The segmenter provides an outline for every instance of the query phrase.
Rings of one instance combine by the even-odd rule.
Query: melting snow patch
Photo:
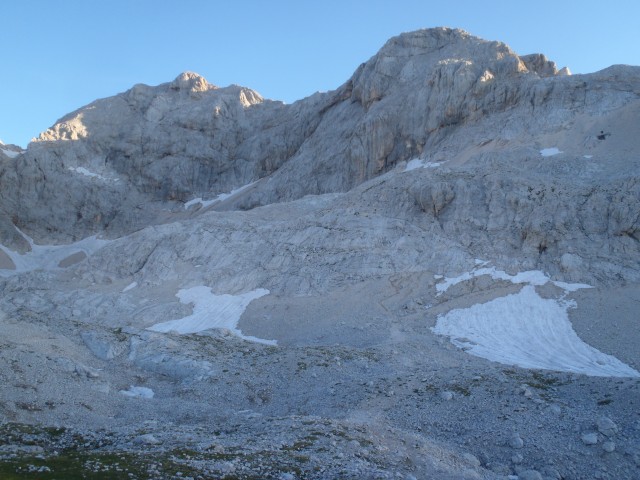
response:
[[[108,182],[109,181],[114,181],[114,180],[93,172],[83,167],[69,167],[68,170],[78,173],[91,178],[96,178],[100,180]]]
[[[550,278],[540,271],[533,270],[518,273],[515,275],[511,275],[494,267],[485,267],[476,269],[470,272],[466,272],[456,277],[446,277],[443,282],[436,284],[437,295],[440,295],[448,290],[452,286],[479,276],[488,275],[495,279],[510,281],[515,284],[527,283],[531,285],[543,285],[550,281]],[[582,288],[593,288],[589,285],[583,284],[572,284],[556,281],[552,281],[555,285],[568,291],[575,291]],[[442,279],[443,277],[435,274],[434,279]],[[486,264],[486,261],[482,265]]]
[[[122,293],[126,292],[134,288],[138,285],[136,281],[134,281],[122,290]]]
[[[184,206],[185,210],[192,206],[192,205],[201,204],[202,208],[205,208],[216,203],[221,202],[241,192],[258,182],[256,181],[249,184],[245,185],[233,190],[228,193],[224,193],[220,194],[216,197],[210,200],[203,200],[201,197],[195,198],[185,203]]]
[[[110,242],[111,241],[99,239],[96,236],[88,237],[72,244],[62,245],[38,245],[28,236],[21,231],[17,227],[13,227],[30,243],[31,251],[21,254],[11,250],[0,244],[0,248],[11,260],[15,266],[15,269],[9,270],[4,270],[0,269],[0,276],[5,276],[8,274],[24,272],[40,269],[49,270],[71,265],[89,256]]]
[[[544,157],[547,157],[556,155],[562,153],[558,148],[554,147],[550,148],[547,148],[540,150],[540,154]]]
[[[119,393],[128,397],[150,399],[154,397],[154,393],[152,389],[145,387],[134,386],[130,386],[129,390],[120,390]]]
[[[438,317],[434,333],[449,336],[454,344],[472,354],[496,362],[528,368],[573,372],[593,376],[640,377],[640,373],[612,356],[603,353],[583,342],[573,330],[567,314],[568,308],[575,307],[575,303],[540,298],[532,285],[527,285],[518,293],[495,299],[483,304],[477,304],[465,309],[455,309]]]
[[[406,172],[420,168],[435,168],[440,166],[442,162],[425,163],[423,159],[416,158],[409,161],[406,166],[404,171]]]
[[[6,149],[0,148],[0,151],[8,157],[10,158],[14,158],[21,154],[18,152]]]
[[[180,334],[186,334],[195,333],[215,328],[222,328],[227,329],[246,340],[272,345],[277,343],[273,340],[267,340],[245,335],[236,327],[243,312],[252,301],[270,293],[267,289],[258,289],[238,295],[231,295],[227,294],[217,295],[212,292],[210,287],[198,286],[191,288],[178,290],[177,296],[183,304],[194,303],[193,313],[186,317],[156,324],[148,328],[148,330],[164,333],[174,331]]]

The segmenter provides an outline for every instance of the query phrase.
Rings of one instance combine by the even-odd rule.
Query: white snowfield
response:
[[[252,301],[270,293],[267,289],[258,289],[238,295],[223,294],[218,296],[212,292],[210,287],[198,286],[191,288],[178,290],[177,296],[183,304],[194,304],[193,313],[186,317],[156,324],[148,328],[148,330],[164,333],[174,331],[180,334],[187,334],[196,333],[215,328],[227,329],[245,340],[272,345],[276,345],[276,340],[267,340],[245,335],[236,327],[243,312]]]
[[[139,398],[150,399],[154,397],[154,391],[151,389],[146,387],[134,386],[133,385],[127,390],[120,390],[119,393],[125,396],[133,398]]]
[[[15,264],[15,269],[4,269],[0,268],[0,276],[4,276],[19,273],[41,269],[48,270],[60,268],[77,263],[95,252],[110,242],[109,240],[98,239],[97,236],[93,236],[85,238],[75,243],[63,245],[38,245],[34,243],[33,239],[15,227],[18,232],[27,240],[32,250],[22,254],[9,249],[0,243],[0,250]],[[66,260],[69,265],[63,265]]]
[[[485,267],[475,269],[470,272],[466,272],[456,277],[443,277],[439,275],[433,277],[439,279],[444,278],[444,281],[436,284],[436,288],[438,296],[445,292],[452,286],[479,276],[488,275],[497,280],[504,280],[509,281],[515,284],[527,283],[531,285],[543,285],[550,281],[558,287],[570,292],[585,288],[593,288],[589,285],[583,284],[573,284],[557,281],[553,281],[543,272],[534,270],[522,272],[512,275],[500,270],[498,270],[494,267]],[[487,263],[480,260],[476,260],[476,264],[481,266]]]
[[[575,303],[541,298],[532,285],[527,285],[518,293],[495,299],[483,304],[477,304],[465,309],[456,309],[438,317],[434,333],[449,336],[454,344],[469,353],[495,362],[533,369],[543,369],[578,373],[591,376],[640,377],[640,373],[612,356],[603,353],[583,342],[573,330],[567,314],[568,308],[575,307]]]
[[[137,287],[138,283],[135,281],[131,283],[122,290],[122,293],[124,293]]]
[[[404,171],[406,172],[420,168],[435,168],[440,166],[442,162],[438,162],[426,163],[423,159],[416,158],[409,161],[406,166]]]
[[[541,298],[533,287],[543,285],[550,281],[567,292],[593,287],[583,284],[573,284],[552,280],[541,271],[526,271],[511,275],[494,267],[485,267],[486,262],[476,260],[478,268],[455,277],[444,277],[437,275],[435,279],[444,279],[435,286],[439,296],[454,285],[484,275],[518,284],[527,283],[519,293],[499,298],[464,309],[456,309],[438,317],[434,333],[448,336],[455,345],[474,355],[493,361],[525,368],[565,371],[594,376],[639,377],[640,373],[612,356],[603,353],[583,342],[574,331],[568,317],[567,310],[576,306],[575,302]]]
[[[564,152],[560,151],[557,147],[550,147],[552,148],[547,148],[540,150],[540,154],[544,157],[546,157],[553,156]]]
[[[14,158],[21,154],[19,153],[21,152],[16,152],[8,149],[0,148],[0,151],[8,157],[10,158]]]
[[[228,193],[223,193],[210,200],[204,200],[200,197],[190,200],[184,204],[185,210],[189,209],[192,205],[201,204],[201,208],[206,208],[216,203],[221,202],[245,190],[255,184],[258,181],[255,181],[243,186],[237,188]]]
[[[89,170],[84,167],[69,167],[68,170],[91,178],[95,178],[102,181],[109,182],[117,182],[117,179],[108,178],[102,175],[96,173]]]

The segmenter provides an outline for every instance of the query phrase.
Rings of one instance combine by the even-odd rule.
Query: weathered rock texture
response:
[[[241,87],[216,88],[194,73],[184,73],[172,82],[155,87],[139,85],[120,95],[95,102],[66,116],[32,143],[25,154],[11,162],[3,162],[0,178],[2,210],[30,233],[67,240],[106,230],[117,236],[159,219],[161,206],[152,202],[183,202],[195,197],[212,197],[262,178],[270,177],[237,205],[246,208],[316,194],[345,191],[390,169],[399,162],[420,156],[440,160],[486,151],[496,154],[513,153],[509,142],[535,143],[548,134],[572,127],[578,116],[600,117],[638,98],[637,69],[620,67],[589,76],[559,75],[554,64],[538,54],[520,57],[502,43],[484,41],[459,30],[439,29],[416,32],[393,38],[340,88],[287,105],[262,99],[255,91]],[[597,134],[602,124],[590,125],[583,125],[574,141],[582,144]],[[88,176],[71,169],[83,167],[100,176]]]
[[[442,276],[456,276],[488,264],[513,275],[526,270],[542,270],[557,283],[535,284],[540,295],[569,306],[576,333],[596,347],[638,369],[637,293],[640,282],[640,67],[614,66],[591,75],[571,75],[541,55],[519,56],[502,43],[484,41],[459,30],[442,28],[406,33],[390,40],[341,87],[286,105],[239,86],[217,88],[193,72],[156,87],[138,85],[124,93],[95,102],[64,117],[27,148],[0,157],[0,325],[5,333],[0,350],[0,397],[0,420],[114,429],[122,445],[167,442],[177,423],[195,437],[172,440],[177,448],[197,440],[201,452],[215,451],[210,434],[197,429],[201,424],[220,425],[219,445],[244,454],[225,453],[228,464],[199,463],[197,474],[219,476],[246,467],[249,458],[285,458],[276,470],[249,472],[265,478],[286,478],[280,467],[302,452],[308,457],[294,466],[308,478],[504,478],[508,475],[584,478],[605,470],[614,478],[634,478],[640,438],[635,407],[640,400],[637,380],[582,377],[577,374],[529,371],[473,357],[431,332],[438,316],[519,292],[521,285],[488,275],[472,275],[443,292]],[[271,293],[251,302],[237,325],[244,335],[278,341],[278,347],[250,343],[220,331],[181,336],[147,331],[151,325],[191,315],[195,307],[178,302],[177,291],[203,285],[216,295],[239,295],[262,288]],[[579,436],[604,415],[616,423],[615,448],[594,454]],[[135,392],[142,385],[155,391],[155,397],[133,399],[117,392]],[[593,289],[561,290],[564,281],[590,284]],[[251,443],[255,432],[270,432],[273,438],[258,445]],[[508,442],[514,431],[520,439],[517,458]],[[96,234],[110,241],[103,245],[94,239],[62,246]]]

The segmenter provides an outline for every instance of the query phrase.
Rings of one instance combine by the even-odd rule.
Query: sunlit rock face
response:
[[[460,30],[437,28],[394,36],[339,88],[286,105],[239,86],[216,87],[190,71],[161,86],[140,85],[66,115],[24,150],[0,144],[0,427],[13,444],[0,446],[0,466],[19,452],[48,456],[76,449],[103,461],[136,451],[147,475],[216,478],[524,478],[636,478],[637,418],[640,332],[637,326],[640,297],[640,135],[640,69],[618,65],[590,75],[570,75],[542,55],[518,55],[502,43],[485,41]],[[107,470],[82,454],[83,476]],[[63,426],[67,432],[36,434],[33,425]],[[170,468],[160,459],[178,459],[181,465]]]
[[[237,207],[248,208],[314,194],[345,191],[415,157],[471,156],[480,142],[488,142],[486,151],[504,150],[507,142],[556,132],[577,115],[599,115],[623,105],[631,92],[613,91],[607,75],[568,77],[543,55],[519,56],[502,43],[485,41],[460,30],[443,28],[417,31],[392,38],[343,85],[333,91],[312,96],[290,105],[263,99],[256,91],[236,86],[217,88],[195,72],[184,72],[171,82],[154,87],[138,85],[119,95],[97,101],[66,116],[38,137],[21,159],[3,164],[1,177],[4,212],[16,218],[21,227],[38,230],[31,233],[71,240],[106,229],[118,234],[158,221],[159,211],[196,197],[209,198],[269,176],[269,184],[262,183]],[[79,167],[119,182],[101,182],[68,173]],[[616,76],[623,83],[631,82],[636,73],[631,67]],[[50,208],[31,208],[36,203]]]

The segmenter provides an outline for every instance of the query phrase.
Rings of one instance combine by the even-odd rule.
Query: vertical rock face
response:
[[[603,116],[638,97],[637,69],[621,67],[591,75],[571,77],[541,54],[519,56],[502,43],[486,41],[457,29],[441,28],[405,33],[388,41],[376,55],[358,68],[353,77],[335,91],[315,95],[289,105],[263,99],[256,91],[237,86],[217,88],[195,73],[184,72],[172,82],[153,87],[138,84],[123,94],[94,102],[62,118],[30,145],[25,153],[0,162],[0,213],[34,235],[67,241],[105,230],[111,235],[119,235],[163,220],[165,209],[181,209],[184,202],[197,197],[209,199],[267,177],[226,207],[242,209],[299,198],[305,195],[344,191],[385,172],[401,162],[417,157],[436,162],[453,159],[462,164],[475,157],[499,156],[523,144],[532,145],[562,129],[579,126],[582,142],[599,142],[586,128],[585,116]],[[620,226],[620,231],[633,231],[630,226]]]

